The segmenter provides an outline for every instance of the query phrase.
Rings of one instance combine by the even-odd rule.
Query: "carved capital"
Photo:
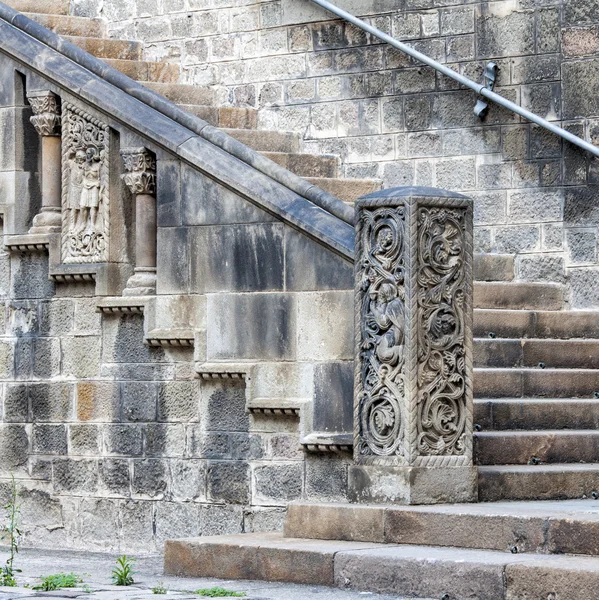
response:
[[[49,91],[36,91],[28,93],[27,97],[34,113],[30,120],[33,125],[40,136],[61,136],[61,110],[59,97]]]
[[[142,194],[155,195],[156,191],[156,159],[153,153],[144,148],[126,148],[121,151],[126,173],[122,175],[123,181],[134,195]]]

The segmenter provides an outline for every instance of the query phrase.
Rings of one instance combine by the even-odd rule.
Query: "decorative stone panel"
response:
[[[473,499],[474,479],[472,452],[472,202],[464,196],[430,188],[394,188],[363,197],[357,204],[355,329],[356,341],[354,444],[353,490],[356,499],[426,503],[431,502]]]
[[[64,102],[62,114],[63,146],[63,175],[62,196],[63,214],[62,231],[62,259],[64,263],[95,263],[106,262],[108,257],[109,229],[109,132],[108,126],[72,104]]]

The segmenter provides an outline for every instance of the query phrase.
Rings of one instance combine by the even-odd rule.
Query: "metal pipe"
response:
[[[482,84],[473,81],[450,68],[434,60],[428,56],[397,40],[326,0],[310,0],[314,3],[396,48],[415,59],[427,65],[446,76],[456,81],[480,95],[500,105],[530,121],[554,133],[569,142],[589,152],[595,156],[599,157],[599,148],[575,135],[533,113],[498,94],[488,89]]]

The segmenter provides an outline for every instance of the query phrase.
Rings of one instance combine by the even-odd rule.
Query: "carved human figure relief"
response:
[[[404,419],[402,408],[405,391],[404,373],[405,299],[403,259],[405,226],[404,207],[394,208],[381,208],[361,211],[358,255],[363,259],[357,264],[358,302],[361,311],[360,352],[361,374],[358,393],[359,433],[358,453],[365,456],[391,456],[402,457],[404,453],[403,437]]]
[[[107,126],[71,104],[65,103],[62,114],[63,138],[63,211],[62,244],[63,262],[68,263],[103,262],[107,259],[109,202],[109,130]]]

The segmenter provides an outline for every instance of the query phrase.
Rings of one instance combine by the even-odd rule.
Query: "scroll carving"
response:
[[[31,122],[40,136],[60,136],[61,132],[60,102],[58,97],[50,91],[43,91],[41,92],[30,92],[27,96],[34,114],[30,119]]]
[[[121,177],[133,195],[142,194],[155,195],[156,191],[156,160],[154,155],[144,148],[136,148],[121,151],[126,172]]]
[[[418,220],[418,350],[418,453],[425,455],[459,455],[465,452],[466,407],[465,398],[466,362],[464,340],[465,310],[465,264],[464,251],[465,209],[427,208],[419,209]]]
[[[358,266],[357,280],[359,284],[358,305],[361,313],[360,352],[361,374],[358,395],[359,433],[358,454],[366,456],[403,456],[405,452],[404,441],[404,416],[401,409],[405,401],[405,299],[404,274],[405,212],[403,207],[383,208],[364,210],[361,216],[358,255],[364,258]]]
[[[359,200],[356,231],[356,347],[354,443],[356,463],[375,465],[427,467],[469,466],[472,462],[472,439],[471,276],[472,260],[471,201],[459,195],[432,196],[440,190],[423,190],[429,195],[403,195],[400,187],[395,195],[386,192]]]
[[[79,263],[102,262],[107,261],[109,209],[109,127],[71,104],[66,103],[63,108],[62,120],[63,138],[63,212],[62,243],[63,263]]]

